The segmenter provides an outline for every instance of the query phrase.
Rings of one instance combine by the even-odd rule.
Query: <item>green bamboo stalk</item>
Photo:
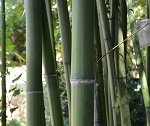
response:
[[[90,126],[94,125],[94,81],[95,83],[94,76],[94,13],[95,15],[94,10],[95,1],[91,0],[73,0],[72,3],[72,16],[73,14],[72,21],[72,49],[71,78],[71,125],[74,126]]]
[[[122,26],[123,36],[124,41],[127,37],[127,10],[126,1],[124,0],[120,0],[120,14]],[[126,56],[127,52],[127,44],[128,43],[124,42],[124,51],[125,55],[124,53],[125,57],[124,56],[125,60],[125,68],[126,66],[127,62],[126,64],[127,60]]]
[[[116,105],[116,99],[115,94],[114,87],[116,84],[115,80],[117,80],[113,78],[116,78],[115,71],[115,67],[114,63],[113,54],[111,53],[107,55],[108,70],[109,82],[110,86],[111,98],[113,113],[113,117],[114,125],[115,126],[119,125],[117,123],[117,115],[116,111],[118,107]],[[103,35],[105,46],[106,52],[108,52],[111,48],[110,41],[111,43],[111,37],[109,29],[108,21],[107,17],[106,8],[105,2],[102,0],[96,0],[97,4],[98,11],[100,15],[100,19]]]
[[[118,56],[119,62],[118,81],[119,97],[120,104],[121,120],[121,126],[131,126],[130,113],[128,101],[128,97],[127,86],[126,77],[125,62],[124,44],[121,44],[119,47],[119,58]],[[121,25],[121,21],[119,20],[117,27],[118,25],[118,42],[122,42],[123,40],[123,34]]]
[[[99,84],[96,82],[96,84],[94,88],[94,126],[99,126],[103,124],[102,120],[103,122],[102,117],[100,119],[100,113],[102,116],[102,111],[101,113],[99,102],[101,102],[98,96],[99,96],[98,87]]]
[[[43,16],[42,18],[43,24],[43,62],[45,70],[45,76],[48,89],[49,97],[50,110],[50,114],[51,118],[52,126],[63,126],[63,121],[61,108],[60,97],[58,82],[58,80],[56,72],[55,64],[52,50],[52,46],[50,40],[51,42],[50,36],[50,32],[48,28],[48,20],[46,12],[46,7],[45,2],[42,2],[43,8],[42,7],[43,14],[42,12]]]
[[[113,48],[115,44],[115,26],[116,22],[115,24],[116,20],[116,16],[117,4],[118,2],[115,0],[109,0],[110,6],[110,26],[111,40],[111,48]]]
[[[71,63],[71,34],[70,27],[69,16],[68,11],[67,0],[56,0],[58,12],[60,27],[60,29],[62,41],[63,58],[63,61],[65,73],[66,84],[67,90],[68,103],[69,117],[69,123],[71,126],[71,88],[70,79],[70,75],[71,69],[70,71]]]
[[[51,8],[51,0],[45,0],[47,13],[48,22],[49,26],[48,24],[49,28],[51,41],[52,48],[53,56],[55,60],[54,59],[55,64],[55,68],[57,65],[56,60],[56,56],[55,43],[54,34],[53,21],[52,13]]]
[[[42,81],[42,13],[41,0],[25,0],[26,14],[26,33],[27,37],[26,50],[27,56],[26,54],[27,70],[27,94],[27,126],[42,126],[43,122],[43,100]]]
[[[136,34],[133,38],[132,36],[133,45],[135,53],[136,64],[137,64],[139,74],[140,78],[140,82],[142,86],[142,91],[144,103],[146,112],[147,122],[147,126],[149,126],[150,124],[150,104],[149,91],[147,81],[145,72],[143,62],[141,56],[140,48],[139,46],[139,42]],[[134,33],[137,29],[136,30],[136,25],[134,16],[132,8],[133,8],[132,3],[132,1],[130,0],[126,0],[128,10],[128,14],[130,25],[131,33]]]
[[[94,87],[96,88],[95,92],[97,92],[95,97],[96,97],[96,104],[95,108],[97,108],[96,117],[98,118],[94,118],[97,120],[95,120],[96,124],[95,124],[96,126],[101,125],[107,126],[107,109],[106,111],[107,107],[106,96],[105,92],[105,88],[103,78],[102,62],[102,61],[97,62],[98,59],[102,56],[101,51],[100,39],[99,28],[98,24],[97,9],[96,11],[95,22],[94,37],[94,41],[96,45],[95,54],[95,62],[96,64],[95,69],[96,69],[95,71],[97,76],[97,80],[98,84]],[[97,111],[100,109],[102,111]]]
[[[149,45],[146,49],[146,73],[147,81],[149,89],[149,93],[150,91],[150,47]],[[148,20],[150,16],[150,11],[149,13],[150,9],[149,10],[150,6],[150,0],[147,0],[147,10],[148,8],[147,12],[147,16]]]
[[[115,81],[117,82],[116,86],[116,90],[117,100],[116,101],[119,105],[120,108],[120,102],[121,100],[119,92],[119,83],[118,79],[119,75],[119,48],[118,48],[114,50],[114,54],[115,68],[117,80]],[[118,14],[118,9],[117,9],[116,13],[115,17],[116,15],[115,27],[116,25],[115,32],[115,47],[118,43],[118,30],[119,32],[118,27],[118,21],[119,23]],[[121,126],[121,113],[120,109],[117,110],[118,118],[117,116],[118,121],[118,125]]]
[[[108,113],[107,118],[107,126],[112,126],[113,124],[113,120],[112,107],[110,95],[110,91],[108,81],[108,72],[107,63],[107,59],[105,56],[102,60],[103,64],[103,76],[105,85],[106,89],[105,87],[106,94],[104,95],[106,95],[107,109],[108,112],[106,113]],[[100,22],[100,18],[98,15],[99,24],[100,35],[101,43],[100,41],[101,45],[102,55],[105,55],[106,53],[104,42],[102,31],[101,25]],[[101,14],[98,13],[99,16]]]
[[[108,75],[107,60],[105,56],[102,60],[103,64],[103,74],[104,78],[103,76],[105,85],[106,89],[105,87],[106,91],[106,99],[108,106],[107,107],[108,115],[107,120],[110,120],[108,121],[107,122],[107,126],[113,126],[113,120],[112,107],[110,95],[110,91],[108,79]],[[101,35],[100,34],[101,38],[100,36],[101,40],[101,45],[102,55],[106,54],[104,42],[103,36]],[[99,32],[102,34],[102,31]]]
[[[6,126],[6,30],[5,15],[5,0],[1,0],[1,54],[2,52],[1,56],[1,60],[2,62],[1,71],[2,79],[1,83],[2,87],[1,86],[2,92],[2,107],[1,105],[2,109],[1,107],[2,111],[2,116],[1,123],[2,121],[2,126]]]
[[[42,120],[42,126],[46,126],[45,115],[45,109],[44,100],[44,96],[43,99],[43,107]]]

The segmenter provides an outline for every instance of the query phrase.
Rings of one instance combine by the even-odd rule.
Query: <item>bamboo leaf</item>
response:
[[[15,87],[11,89],[10,88],[9,92],[13,91],[17,88]]]
[[[17,107],[13,107],[15,108],[11,108],[10,111],[12,113],[17,109],[19,108]]]
[[[12,84],[13,83],[19,80],[22,75],[21,73],[20,75],[16,77],[16,78],[12,80]]]
[[[14,90],[13,96],[16,96],[20,94],[21,90],[19,89],[15,89],[17,90]]]

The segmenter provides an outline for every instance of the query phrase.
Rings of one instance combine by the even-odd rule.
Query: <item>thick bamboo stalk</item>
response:
[[[42,126],[43,122],[43,100],[42,81],[42,11],[41,0],[25,0],[26,14],[26,32],[27,38],[26,49],[27,73],[27,88],[26,86],[27,94],[27,126]]]
[[[45,72],[46,83],[48,88],[49,100],[50,110],[50,114],[52,125],[53,126],[63,126],[62,112],[61,109],[60,96],[59,89],[58,80],[56,72],[55,64],[54,59],[55,59],[52,51],[52,46],[50,40],[51,42],[50,36],[50,32],[48,28],[48,21],[46,11],[46,7],[45,2],[42,2],[43,8],[42,7],[43,15],[42,19],[43,23],[43,61]]]
[[[2,93],[2,107],[1,105],[2,109],[1,107],[2,111],[2,116],[1,123],[2,121],[2,126],[6,126],[6,30],[5,15],[5,0],[1,0],[1,63],[2,61],[1,71],[2,79],[1,83],[2,87],[1,85]]]
[[[68,11],[67,0],[56,0],[57,4],[59,20],[61,33],[62,45],[63,55],[63,59],[65,74],[66,83],[67,91],[68,102],[69,118],[69,123],[71,126],[71,88],[70,79],[70,75],[71,69],[70,71],[71,61],[71,37],[70,24]]]
[[[150,124],[150,103],[149,90],[148,86],[145,72],[143,63],[140,50],[139,43],[137,36],[136,34],[133,38],[132,36],[133,45],[135,53],[136,64],[137,66],[140,78],[140,82],[142,86],[142,91],[144,103],[146,112],[147,122],[147,126],[149,126]],[[132,1],[128,0],[126,0],[127,5],[128,9],[128,14],[130,25],[131,33],[133,33],[137,30],[136,27],[135,20],[132,8],[133,8],[132,3]]]
[[[71,78],[71,125],[74,126],[90,126],[94,125],[94,82],[95,84],[94,75],[94,13],[95,15],[94,10],[95,1],[91,0],[73,0],[72,3],[72,16],[73,14],[72,21],[72,47]]]
[[[117,111],[116,100],[114,87],[116,84],[114,77],[115,78],[116,78],[115,71],[115,67],[114,63],[113,54],[111,53],[107,55],[108,70],[109,82],[110,86],[111,98],[113,113],[113,116],[114,126],[117,126],[117,116],[116,109]],[[106,6],[104,1],[102,0],[95,0],[97,1],[97,5],[98,11],[100,15],[100,23],[102,28],[104,41],[105,45],[106,52],[108,52],[111,48],[110,41],[111,43],[111,38],[109,28],[107,16],[106,10]]]

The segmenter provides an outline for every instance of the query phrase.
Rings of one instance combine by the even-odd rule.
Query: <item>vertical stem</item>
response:
[[[111,95],[110,97],[110,91],[108,79],[108,70],[107,63],[107,59],[105,56],[102,60],[103,64],[103,75],[105,86],[106,95],[105,93],[106,97],[107,109],[108,112],[107,119],[107,126],[113,126],[113,117],[112,110],[111,97],[110,99]],[[101,41],[100,44],[101,42],[101,47],[102,55],[105,55],[106,53],[104,42],[102,30],[100,20],[100,16],[99,19],[99,28]]]
[[[71,74],[71,124],[73,126],[93,126],[94,124],[94,81],[95,83],[94,76],[94,13],[95,15],[94,10],[95,1],[91,0],[73,0],[72,3],[73,10],[72,11],[73,16],[72,21],[72,53]]]
[[[111,40],[112,40],[111,43],[111,48],[113,48],[115,44],[115,26],[116,16],[117,4],[117,0],[110,0],[110,26]]]
[[[94,37],[94,41],[96,45],[95,53],[96,51],[95,58],[95,63],[96,63],[95,67],[96,71],[95,70],[97,77],[96,77],[98,84],[94,87],[96,88],[95,92],[96,102],[98,106],[95,107],[95,108],[97,107],[97,119],[98,121],[96,125],[97,126],[97,124],[106,126],[107,124],[107,113],[106,108],[107,110],[106,94],[105,90],[106,88],[104,84],[103,77],[102,61],[99,61],[97,64],[97,59],[98,59],[102,56],[101,51],[100,38],[99,29],[98,22],[97,11],[96,9],[95,24]],[[98,111],[99,109],[102,111]]]
[[[55,45],[54,34],[53,21],[52,13],[51,8],[51,0],[45,0],[46,8],[47,12],[46,10],[48,20],[48,24],[50,25],[48,25],[50,33],[51,43],[52,48],[53,56],[55,60],[54,63],[55,61],[55,67],[57,67],[56,58],[56,54]]]
[[[119,61],[119,65],[118,63],[119,67],[118,78],[118,84],[119,96],[120,100],[119,98],[120,104],[121,120],[121,126],[131,126],[130,115],[130,113],[128,101],[128,97],[127,86],[126,77],[125,62],[124,48],[124,44],[121,44],[119,48],[119,55],[118,57]],[[121,21],[119,19],[118,26],[118,42],[122,42],[123,40],[123,34],[121,25]]]
[[[1,122],[2,120],[2,126],[6,126],[6,31],[5,16],[5,0],[1,0],[1,32],[2,30],[1,37],[2,41],[1,50],[2,54],[1,57],[2,55],[1,61],[2,59],[2,68],[1,72],[2,78],[2,117]]]
[[[149,93],[150,91],[150,46],[148,46],[146,50],[146,71],[147,81],[149,89]],[[150,9],[150,0],[147,0],[147,18],[149,19],[150,15],[150,11],[149,13]]]
[[[122,26],[123,36],[123,40],[126,39],[127,35],[127,10],[126,1],[124,0],[120,0],[120,14]],[[124,56],[125,60],[125,68],[126,66],[126,61],[127,63],[126,58],[127,48],[127,44],[128,43],[124,42],[124,51],[125,55],[124,53],[125,57]]]
[[[133,45],[135,53],[136,64],[137,66],[140,78],[140,82],[142,86],[142,91],[144,103],[146,112],[147,122],[147,126],[149,126],[150,124],[150,103],[149,90],[147,81],[145,72],[143,63],[140,50],[139,43],[137,36],[136,34],[133,38],[132,36]],[[132,33],[134,33],[136,30],[135,18],[134,17],[133,10],[130,8],[133,8],[132,4],[132,0],[126,0],[128,9],[128,15],[130,24],[131,32]]]
[[[49,100],[50,110],[50,114],[52,125],[53,126],[63,126],[63,121],[61,108],[60,97],[58,81],[58,78],[56,72],[55,59],[53,53],[50,36],[50,32],[48,28],[48,21],[46,11],[46,7],[45,2],[42,1],[43,8],[42,9],[43,13],[42,17],[43,29],[43,61],[45,72],[46,83],[48,88]]]
[[[114,63],[113,54],[111,53],[107,55],[108,71],[109,80],[111,96],[112,107],[113,111],[113,116],[114,126],[117,126],[118,125],[117,120],[117,115],[116,110],[119,108],[116,105],[116,99],[114,87],[115,87],[116,83],[114,78],[116,78],[115,71],[115,67]],[[104,41],[105,45],[106,52],[108,52],[111,48],[111,36],[110,34],[108,22],[106,10],[106,6],[104,0],[95,0],[97,1],[97,5],[98,11],[100,15],[100,23],[102,28]]]
[[[27,90],[27,126],[42,126],[43,122],[43,100],[42,81],[42,11],[41,0],[25,0],[26,14],[26,30],[27,40],[26,47],[27,58],[26,56],[27,62]]]
[[[68,11],[67,0],[56,0],[57,4],[59,20],[60,24],[60,28],[62,41],[63,59],[65,74],[66,83],[67,91],[68,102],[69,116],[69,123],[71,126],[71,119],[70,121],[71,117],[71,88],[70,79],[70,75],[71,69],[70,71],[71,61],[71,35],[70,24]]]

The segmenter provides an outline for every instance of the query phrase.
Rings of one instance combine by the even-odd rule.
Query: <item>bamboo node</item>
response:
[[[149,109],[150,109],[150,106],[144,108]]]
[[[124,77],[120,76],[119,75],[118,80],[127,79],[127,77]]]
[[[27,94],[41,94],[43,92],[41,91],[27,91]]]
[[[109,20],[115,21],[116,19],[117,18],[111,17]]]
[[[120,107],[118,106],[113,106],[112,109],[118,109]]]
[[[47,73],[45,73],[44,77],[45,75],[45,79],[47,77],[56,77],[58,75],[55,74]]]
[[[72,86],[73,85],[90,85],[95,83],[95,80],[91,79],[72,79],[70,81]]]
[[[72,62],[70,61],[63,61],[64,65],[66,62],[66,64],[70,64]]]

